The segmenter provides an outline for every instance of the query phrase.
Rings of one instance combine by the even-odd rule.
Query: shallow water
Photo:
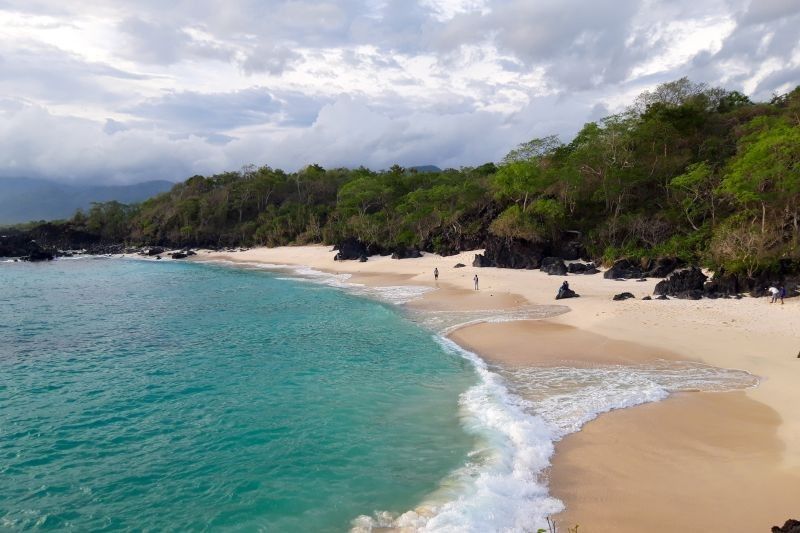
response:
[[[637,366],[507,368],[492,366],[440,335],[464,323],[541,318],[565,312],[562,306],[529,306],[511,310],[444,313],[406,309],[403,304],[431,290],[425,287],[369,287],[350,283],[347,275],[331,275],[304,268],[238,265],[234,268],[184,263],[79,259],[43,265],[0,265],[0,284],[3,288],[0,335],[11,340],[0,345],[0,472],[8,482],[0,486],[0,527],[203,529],[286,531],[368,531],[377,526],[402,526],[411,531],[535,531],[564,506],[548,494],[544,475],[557,441],[604,411],[660,400],[677,391],[741,389],[757,383],[750,374],[691,363],[660,362]]]
[[[399,315],[394,307],[317,285],[279,280],[265,273],[179,263],[82,259],[36,265],[17,263],[0,265],[0,479],[0,529],[218,529],[284,531],[343,531],[355,517],[380,509],[401,512],[418,504],[449,473],[463,464],[475,441],[460,424],[458,397],[478,380],[470,363],[442,349],[432,336]]]

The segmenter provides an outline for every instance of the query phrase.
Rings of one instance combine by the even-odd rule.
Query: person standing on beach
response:
[[[781,286],[779,290],[779,296],[782,306],[784,303],[784,299],[786,296],[786,290],[785,286]]]
[[[778,297],[780,291],[776,288],[776,287],[772,286],[767,290],[769,291],[771,295],[771,299],[770,303],[774,303],[777,301]]]
[[[475,274],[473,279],[474,283],[474,290],[479,290],[479,279],[477,275],[478,274]]]
[[[436,281],[438,281],[439,273],[438,268],[434,268],[434,276]]]

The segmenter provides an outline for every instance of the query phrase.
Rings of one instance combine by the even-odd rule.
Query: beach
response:
[[[564,502],[567,510],[555,517],[561,531],[580,523],[580,532],[621,531],[766,531],[796,514],[800,488],[800,407],[797,402],[796,377],[800,368],[800,302],[790,298],[783,306],[761,299],[641,301],[642,296],[651,295],[657,279],[616,281],[603,279],[601,275],[571,275],[566,278],[581,298],[558,301],[553,300],[563,278],[534,271],[471,267],[475,251],[448,257],[426,254],[422,258],[397,260],[373,256],[366,262],[335,262],[329,246],[302,246],[227,252],[200,252],[196,259],[308,267],[325,272],[351,275],[350,282],[382,287],[413,285],[436,289],[409,303],[409,307],[443,313],[476,310],[506,312],[532,305],[554,306],[549,319],[474,323],[449,333],[451,339],[489,362],[512,368],[554,365],[580,368],[607,365],[640,365],[663,361],[686,361],[749,372],[760,379],[758,386],[731,392],[679,392],[662,401],[604,413],[557,442],[548,475],[550,494]],[[631,291],[637,299],[612,302],[613,294]],[[479,275],[480,291],[472,290],[473,276]],[[440,270],[439,281],[433,280],[433,268]]]

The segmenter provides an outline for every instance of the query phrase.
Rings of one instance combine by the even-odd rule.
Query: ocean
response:
[[[549,496],[545,476],[556,441],[604,411],[663,399],[674,391],[742,389],[755,383],[749,374],[687,363],[626,367],[512,369],[492,367],[439,334],[460,322],[535,318],[561,311],[545,308],[445,317],[438,313],[412,313],[403,304],[429,290],[423,287],[368,288],[349,283],[346,276],[332,276],[305,269],[277,269],[161,261],[79,258],[43,264],[0,262],[0,529],[116,530],[363,531],[390,525],[430,531],[534,531],[563,505]]]

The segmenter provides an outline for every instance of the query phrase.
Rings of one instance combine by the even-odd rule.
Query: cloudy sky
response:
[[[566,141],[586,122],[618,110],[645,89],[683,76],[745,92],[758,101],[800,85],[800,0],[214,0],[0,0],[0,176],[39,177],[69,181],[125,183],[154,179],[180,180],[194,174],[236,169],[249,163],[293,170],[314,162],[327,166],[367,166],[378,169],[394,164],[458,167],[500,159],[514,145],[534,137],[557,133]]]

